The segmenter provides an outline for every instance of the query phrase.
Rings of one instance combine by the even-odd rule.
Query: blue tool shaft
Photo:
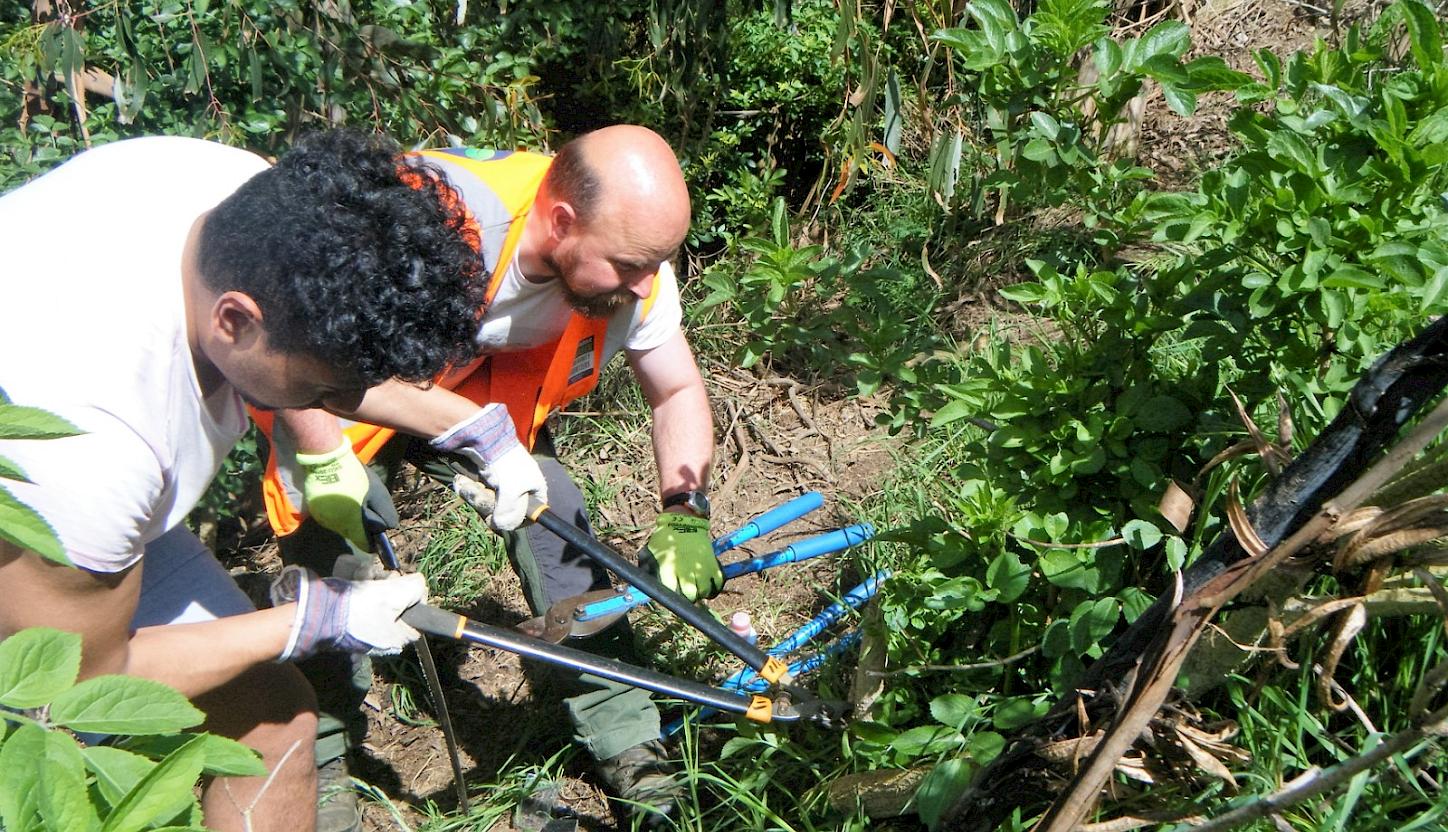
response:
[[[810,491],[756,517],[737,530],[717,539],[713,543],[713,551],[716,556],[756,538],[768,534],[818,508],[823,505],[823,496],[818,492]]]
[[[891,574],[889,570],[881,570],[847,592],[840,601],[829,606],[788,636],[766,651],[769,656],[781,657],[793,652],[811,641],[827,628],[846,615],[849,610],[857,609],[876,594],[880,586]],[[720,687],[738,688],[758,676],[751,668],[746,667],[725,680]]]
[[[845,594],[839,602],[831,604],[804,625],[778,643],[768,651],[771,655],[782,656],[792,652],[810,641],[852,609],[857,609],[876,594],[881,583],[890,577],[890,570],[881,570],[868,578]]]
[[[860,631],[856,630],[847,633],[818,652],[790,663],[788,667],[791,674],[796,676],[813,671],[825,663],[828,659],[838,655],[856,646],[862,638]],[[733,689],[749,692],[761,692],[769,689],[768,683],[756,676]],[[728,689],[728,685],[720,685]]]
[[[796,562],[840,551],[871,539],[876,531],[871,524],[857,524],[798,542],[778,551],[723,566],[722,571],[726,581],[742,575],[758,572],[783,564]]]
[[[850,631],[818,653],[791,663],[788,668],[791,675],[796,676],[812,671],[829,659],[851,649],[860,642],[861,634],[857,631]],[[770,688],[763,679],[755,678],[741,687],[732,689],[745,693],[763,692]],[[689,721],[696,721],[709,718],[721,712],[717,707],[705,706],[687,716]],[[661,737],[669,737],[676,733],[684,726],[685,718],[677,718],[662,728]],[[730,690],[727,683],[720,688]]]
[[[845,528],[807,539],[775,552],[723,566],[722,573],[726,581],[747,574],[758,572],[787,563],[793,563],[846,549],[871,539],[876,531],[871,524],[857,524]],[[634,587],[626,587],[616,595],[587,605],[576,617],[577,621],[584,622],[626,611],[649,602],[649,598]]]

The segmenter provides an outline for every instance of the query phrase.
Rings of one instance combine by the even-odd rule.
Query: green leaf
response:
[[[1098,73],[1098,85],[1104,80],[1112,80],[1113,76],[1122,68],[1123,55],[1120,45],[1113,39],[1109,37],[1102,37],[1095,42],[1094,58]]]
[[[967,754],[977,763],[983,765],[997,757],[1004,748],[1005,744],[1004,737],[994,731],[982,731],[974,734],[970,737],[967,746]]]
[[[38,763],[45,753],[47,731],[36,725],[21,725],[0,748],[0,827],[9,830],[29,830],[38,815],[38,797],[41,768]]]
[[[152,769],[122,800],[107,818],[102,832],[137,832],[147,826],[172,818],[194,800],[193,789],[201,774],[204,753],[202,739],[198,737],[168,756]]]
[[[1137,67],[1143,66],[1154,57],[1162,54],[1175,58],[1180,58],[1190,46],[1190,29],[1179,21],[1172,20],[1159,23],[1151,28],[1140,40],[1136,48]]]
[[[929,707],[931,715],[937,722],[958,730],[962,729],[966,724],[979,711],[975,696],[957,693],[952,693],[939,696],[932,700]]]
[[[1181,537],[1171,536],[1167,540],[1164,550],[1166,556],[1168,568],[1173,571],[1179,571],[1184,564],[1188,551],[1187,545]]]
[[[1420,312],[1426,314],[1439,305],[1442,300],[1445,290],[1448,290],[1448,266],[1438,267],[1424,288],[1420,303]]]
[[[109,746],[93,746],[82,749],[87,768],[94,774],[97,787],[108,804],[114,808],[132,788],[156,766],[155,761],[129,751]]]
[[[1085,567],[1073,552],[1059,549],[1046,551],[1041,557],[1039,563],[1043,576],[1052,584],[1061,587],[1094,591],[1099,577],[1098,571]]]
[[[264,765],[254,750],[234,740],[208,733],[199,735],[202,741],[201,748],[204,755],[203,770],[207,775],[228,776],[259,776],[267,773]],[[197,735],[181,733],[128,737],[123,747],[157,760],[166,756],[193,740]]]
[[[1381,278],[1355,266],[1343,265],[1322,281],[1321,286],[1329,288],[1345,288],[1378,289],[1384,288],[1384,283]]]
[[[1013,602],[1024,593],[1029,583],[1031,569],[1020,561],[1013,552],[1002,552],[988,566],[986,574],[986,583],[988,587],[998,591],[997,601],[1004,603]]]
[[[74,685],[79,673],[82,652],[81,635],[48,628],[37,627],[23,630],[0,642],[0,705],[20,709],[37,707],[49,703]]]
[[[944,760],[932,768],[930,772],[921,782],[915,794],[915,806],[921,820],[931,832],[937,829],[944,812],[952,806],[968,786],[977,769],[971,761],[960,758]]]
[[[1135,519],[1128,522],[1122,530],[1122,535],[1131,547],[1138,550],[1146,550],[1156,545],[1162,537],[1162,532],[1153,524],[1143,519]]]
[[[1035,703],[1025,698],[1015,698],[1002,703],[996,707],[993,716],[993,726],[999,730],[1009,731],[1035,721],[1045,714],[1048,707],[1045,702]]]
[[[69,832],[91,832],[100,826],[100,821],[90,801],[86,787],[85,764],[77,741],[69,735],[61,732],[47,732],[44,755],[40,761],[41,773],[38,801],[39,814],[49,828]]]
[[[78,435],[83,433],[70,422],[43,409],[6,403],[0,405],[0,439],[40,440],[61,438]]]
[[[1429,70],[1444,62],[1442,38],[1438,23],[1433,13],[1426,4],[1412,0],[1400,0],[1394,6],[1401,14],[1410,37],[1411,50],[1419,67],[1424,70]]]
[[[1133,418],[1134,424],[1141,430],[1159,433],[1168,433],[1181,429],[1192,420],[1192,414],[1185,404],[1172,396],[1160,395],[1145,402]]]
[[[1110,634],[1119,617],[1118,604],[1114,598],[1104,598],[1093,601],[1084,601],[1073,610],[1068,627],[1072,649],[1079,655],[1084,655],[1093,648],[1099,646],[1101,639]]]
[[[1177,114],[1184,117],[1188,117],[1194,114],[1197,102],[1196,94],[1171,84],[1163,83],[1162,87],[1163,95],[1170,109]]]
[[[1215,90],[1235,90],[1252,83],[1254,79],[1249,74],[1231,69],[1220,56],[1203,56],[1190,61],[1185,67],[1191,89],[1198,91]]]
[[[935,429],[975,415],[977,408],[976,404],[963,400],[954,400],[946,404],[936,411],[931,419],[930,428]]]
[[[909,729],[898,735],[890,744],[890,749],[896,754],[906,758],[938,753],[956,748],[964,744],[964,739],[959,731],[935,725],[924,725]]]
[[[1175,57],[1168,55],[1156,55],[1145,61],[1142,68],[1148,75],[1164,85],[1180,87],[1190,82],[1190,77],[1186,69],[1179,63]]]
[[[1317,162],[1315,154],[1301,137],[1288,131],[1278,130],[1269,135],[1267,141],[1267,150],[1273,159],[1290,161],[1298,170],[1311,174],[1317,174]]]
[[[865,720],[852,723],[850,727],[850,732],[863,742],[879,745],[889,745],[898,736],[899,732],[881,723]]]
[[[108,733],[138,735],[175,732],[200,724],[204,719],[204,714],[192,705],[177,691],[159,682],[135,677],[108,675],[87,679],[53,700],[50,715],[52,722],[78,732]]]
[[[1061,131],[1061,125],[1050,114],[1040,111],[1032,111],[1029,117],[1035,128],[1047,138],[1056,141]]]
[[[31,482],[24,470],[17,464],[3,455],[0,455],[0,478],[15,480],[23,482]]]
[[[1034,282],[1024,282],[1001,288],[997,291],[1002,297],[1015,302],[1024,304],[1043,303],[1047,296],[1047,289],[1043,284]]]
[[[1019,31],[1019,20],[1013,7],[1005,0],[973,0],[967,8],[968,12],[980,25],[982,33],[993,50],[1002,55],[1008,48],[1008,37]]]
[[[1153,603],[1155,599],[1137,587],[1127,587],[1121,591],[1122,613],[1126,623],[1132,623]]]
[[[1264,76],[1266,85],[1275,90],[1280,86],[1282,74],[1282,63],[1275,53],[1267,49],[1260,49],[1253,52],[1253,59]]]
[[[35,553],[48,560],[68,566],[72,563],[66,555],[54,530],[43,517],[14,497],[4,486],[0,486],[0,537],[14,545]]]

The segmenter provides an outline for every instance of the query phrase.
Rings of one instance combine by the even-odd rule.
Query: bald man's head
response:
[[[561,277],[570,301],[580,313],[602,317],[636,298],[646,298],[653,289],[653,277],[661,263],[673,257],[687,234],[690,220],[689,193],[677,160],[670,146],[654,131],[634,125],[618,125],[591,132],[565,145],[554,158],[532,210],[541,233],[535,238],[537,258],[549,276]]]
[[[571,204],[580,223],[587,225],[603,214],[620,214],[617,218],[656,226],[652,231],[678,237],[680,243],[687,232],[690,213],[687,186],[672,148],[654,131],[638,125],[615,125],[590,132],[564,145],[554,159],[543,185],[550,198]]]

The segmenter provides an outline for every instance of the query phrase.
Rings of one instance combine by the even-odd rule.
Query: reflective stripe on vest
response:
[[[573,313],[559,339],[524,350],[481,356],[469,365],[443,374],[435,381],[479,404],[499,402],[507,405],[522,443],[531,450],[549,415],[595,388],[600,371],[609,319],[592,319]],[[528,214],[552,157],[532,153],[451,149],[422,151],[415,154],[442,169],[465,203],[482,239],[484,264],[493,271],[485,297],[485,309],[490,305],[516,255]],[[273,413],[252,410],[253,419],[272,444],[262,488],[268,519],[276,535],[285,536],[296,530],[306,516],[300,509],[302,472],[295,462],[295,445],[285,431],[273,432]],[[360,460],[368,463],[395,434],[394,430],[342,419],[343,432]],[[652,308],[660,287],[656,278],[649,296],[635,306],[635,323],[643,322]],[[499,234],[503,224],[489,222],[487,217],[508,216],[506,234]]]

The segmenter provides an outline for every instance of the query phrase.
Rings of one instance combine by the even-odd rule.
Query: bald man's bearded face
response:
[[[561,257],[553,253],[547,253],[543,258],[547,266],[560,277],[561,290],[570,307],[577,313],[589,318],[598,319],[607,318],[637,299],[635,293],[626,285],[615,289],[589,292],[578,284],[579,270],[574,263],[569,263],[567,257]]]

